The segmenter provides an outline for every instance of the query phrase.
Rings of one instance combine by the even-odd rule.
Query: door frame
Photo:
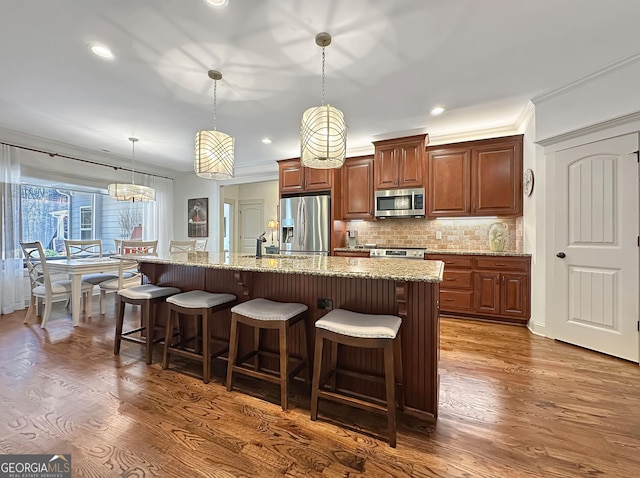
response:
[[[537,140],[536,144],[544,148],[537,156],[537,161],[543,162],[544,180],[547,185],[553,185],[555,181],[553,164],[555,160],[555,155],[559,151],[633,133],[640,133],[640,119],[635,115],[629,118],[619,118],[583,128],[542,140]],[[545,324],[544,322],[545,336],[555,339],[554,326],[552,319],[556,311],[555,292],[557,290],[555,273],[555,219],[554,210],[558,194],[554,187],[546,187],[546,194],[537,202],[545,211],[544,253],[537,259],[544,274],[545,279],[544,300]],[[638,333],[638,347],[640,356],[640,333]],[[637,215],[640,221],[640,210]],[[640,264],[637,264],[638,270],[640,270]]]

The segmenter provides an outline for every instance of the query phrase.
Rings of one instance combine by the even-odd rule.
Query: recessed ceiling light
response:
[[[212,6],[217,8],[221,8],[227,6],[228,4],[228,0],[205,0],[206,3]]]
[[[444,112],[444,108],[439,106],[434,108],[431,111],[431,115],[435,116],[439,115]]]
[[[113,59],[114,55],[108,47],[104,45],[95,43],[89,44],[89,48],[91,52],[100,57],[108,59]]]
[[[260,141],[262,141],[262,143],[267,144],[271,144],[272,142],[273,141],[269,138],[264,138]]]

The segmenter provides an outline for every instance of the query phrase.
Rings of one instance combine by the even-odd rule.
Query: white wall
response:
[[[525,202],[525,236],[525,250],[534,254],[537,274],[533,279],[535,294],[532,293],[532,320],[529,327],[534,331],[552,336],[548,321],[554,312],[554,305],[551,300],[555,284],[553,272],[554,250],[554,190],[545,186],[554,184],[552,160],[556,151],[579,145],[633,132],[640,131],[640,94],[637,80],[640,76],[640,61],[636,60],[607,70],[555,93],[535,101],[535,122],[534,135],[536,139],[534,171],[537,175],[532,204]],[[637,222],[637,214],[627,219]]]
[[[209,240],[207,248],[210,252],[217,252],[221,250],[222,239],[221,228],[223,214],[224,194],[236,200],[243,199],[265,198],[265,215],[267,210],[267,197],[261,194],[271,194],[270,190],[258,185],[265,181],[276,181],[275,185],[277,194],[277,185],[278,171],[277,164],[274,160],[273,164],[260,163],[257,167],[240,167],[235,169],[235,177],[229,180],[219,181],[203,179],[190,172],[179,174],[174,177],[174,240],[187,240],[187,200],[191,198],[205,197],[209,198]],[[239,197],[243,194],[241,188],[245,188],[247,197]],[[235,237],[237,237],[237,221],[233,221],[236,229]],[[237,215],[237,206],[233,211]]]
[[[638,79],[640,78],[640,55],[624,63],[619,64],[566,87],[561,90],[533,100],[536,110],[536,141],[542,141],[555,136],[626,115],[640,111],[640,91]]]

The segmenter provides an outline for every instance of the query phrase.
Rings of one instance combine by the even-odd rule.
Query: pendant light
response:
[[[346,134],[347,130],[343,114],[340,110],[325,103],[325,47],[331,43],[331,35],[325,32],[316,35],[315,40],[317,45],[322,47],[322,102],[321,106],[309,108],[303,114],[301,125],[301,164],[306,167],[320,169],[340,168],[344,162],[346,154]]]
[[[139,139],[130,136],[129,140],[132,144],[132,169],[131,167],[132,179],[131,184],[121,183],[115,183],[108,185],[109,196],[119,201],[146,202],[155,201],[155,190],[149,187],[135,184],[135,144]]]
[[[222,132],[216,130],[217,81],[223,77],[219,71],[213,70],[208,71],[208,77],[214,80],[214,102],[213,131],[201,131],[196,134],[195,140],[194,163],[194,170],[197,175],[202,178],[219,180],[232,178],[234,174],[234,138]]]

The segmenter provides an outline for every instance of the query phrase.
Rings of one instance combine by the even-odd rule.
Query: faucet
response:
[[[262,258],[262,243],[268,242],[266,241],[268,240],[264,237],[266,233],[266,232],[263,232],[256,240],[256,258]]]

